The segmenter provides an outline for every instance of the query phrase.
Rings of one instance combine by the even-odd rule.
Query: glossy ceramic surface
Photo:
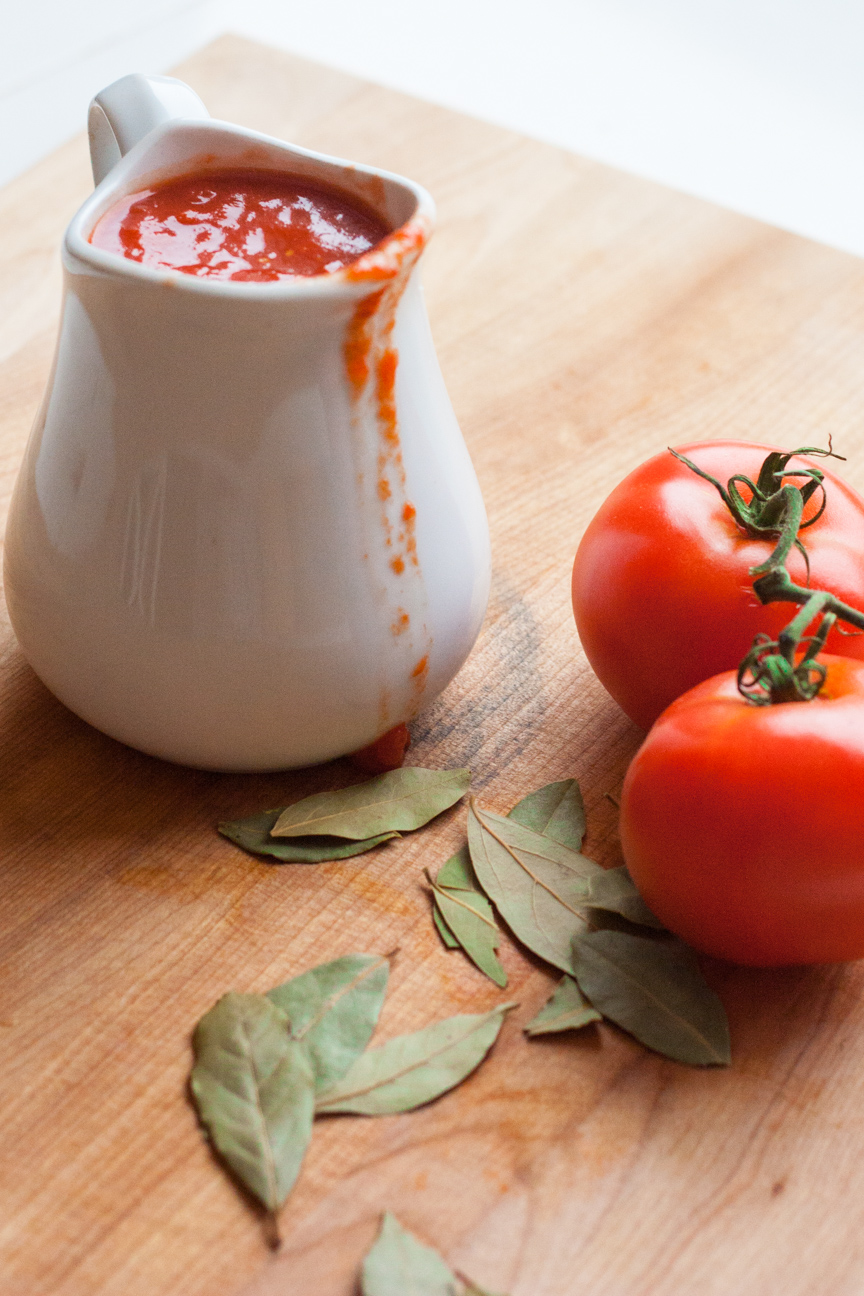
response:
[[[17,483],[7,531],[5,566],[9,609],[22,649],[46,685],[78,715],[121,741],[167,759],[213,769],[260,770],[303,766],[353,751],[414,714],[453,679],[479,632],[489,592],[488,530],[478,485],[440,374],[415,268],[435,213],[423,189],[394,175],[327,158],[203,116],[195,109],[178,119],[146,78],[123,78],[136,84],[124,137],[124,82],[97,97],[91,122],[95,171],[106,175],[70,224],[64,243],[65,296],[55,365]],[[233,284],[148,269],[88,244],[95,221],[118,197],[170,176],[233,165],[283,170],[334,184],[374,205],[396,232],[377,249],[339,274],[276,284]],[[387,388],[396,352],[395,387]]]

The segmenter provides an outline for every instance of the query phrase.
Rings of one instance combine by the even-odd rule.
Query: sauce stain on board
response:
[[[376,879],[370,872],[359,869],[351,878],[345,878],[343,883],[344,889],[349,890],[361,899],[381,912],[401,918],[416,919],[416,905],[412,903],[395,887]]]
[[[184,904],[201,900],[216,894],[233,896],[237,888],[236,879],[222,876],[210,869],[187,871],[181,874],[172,869],[158,866],[136,865],[125,869],[113,878],[118,884],[160,896],[173,898]]]

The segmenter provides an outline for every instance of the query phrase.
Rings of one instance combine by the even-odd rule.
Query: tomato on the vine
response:
[[[796,611],[788,602],[762,606],[753,592],[750,568],[764,562],[773,550],[773,540],[748,534],[738,525],[715,487],[666,451],[641,465],[616,487],[590,523],[579,546],[573,570],[573,605],[579,636],[591,666],[609,692],[634,722],[647,729],[671,701],[699,682],[739,664],[759,631],[774,638]],[[799,532],[810,562],[809,580],[803,556],[794,548],[786,561],[790,577],[800,584],[829,590],[850,606],[864,610],[864,501],[845,483],[817,462],[796,456],[786,481],[796,483],[791,471],[800,466],[820,469],[824,475],[826,508],[820,518]],[[738,441],[716,441],[678,447],[678,451],[723,484],[736,473],[756,481],[762,461],[775,448]],[[864,660],[864,635],[843,635],[835,626],[826,644],[830,652]],[[818,490],[804,510],[804,523],[813,517],[821,500]]]
[[[811,701],[756,706],[739,694],[735,672],[725,672],[698,685],[675,701],[656,722],[630,765],[622,791],[620,829],[625,862],[646,903],[668,927],[698,950],[740,963],[765,966],[853,960],[864,956],[864,663],[827,654],[819,659],[828,670],[820,693]]]

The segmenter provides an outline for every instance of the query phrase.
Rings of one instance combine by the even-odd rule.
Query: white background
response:
[[[511,127],[864,255],[864,3],[860,0],[425,0],[248,0],[243,6],[228,0],[79,0],[0,0],[0,184],[83,128],[88,99],[102,86],[131,70],[161,72],[223,31],[236,32]]]

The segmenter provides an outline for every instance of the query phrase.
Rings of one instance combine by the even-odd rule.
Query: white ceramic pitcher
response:
[[[423,188],[395,175],[316,154],[209,117],[199,98],[180,81],[133,75],[104,90],[91,105],[91,150],[97,188],[71,222],[64,240],[65,296],[55,364],[17,482],[6,536],[5,575],[10,615],[23,651],[44,683],[79,716],[120,741],[173,761],[212,769],[265,770],[310,765],[356,750],[412,716],[452,680],[476,639],[485,610],[489,579],[488,529],[478,485],[440,375],[415,266],[431,228],[434,206]],[[228,167],[276,170],[335,185],[370,204],[395,232],[344,271],[295,281],[235,283],[152,269],[90,245],[88,238],[100,216],[118,199],[159,180]],[[380,376],[397,353],[394,410]]]

